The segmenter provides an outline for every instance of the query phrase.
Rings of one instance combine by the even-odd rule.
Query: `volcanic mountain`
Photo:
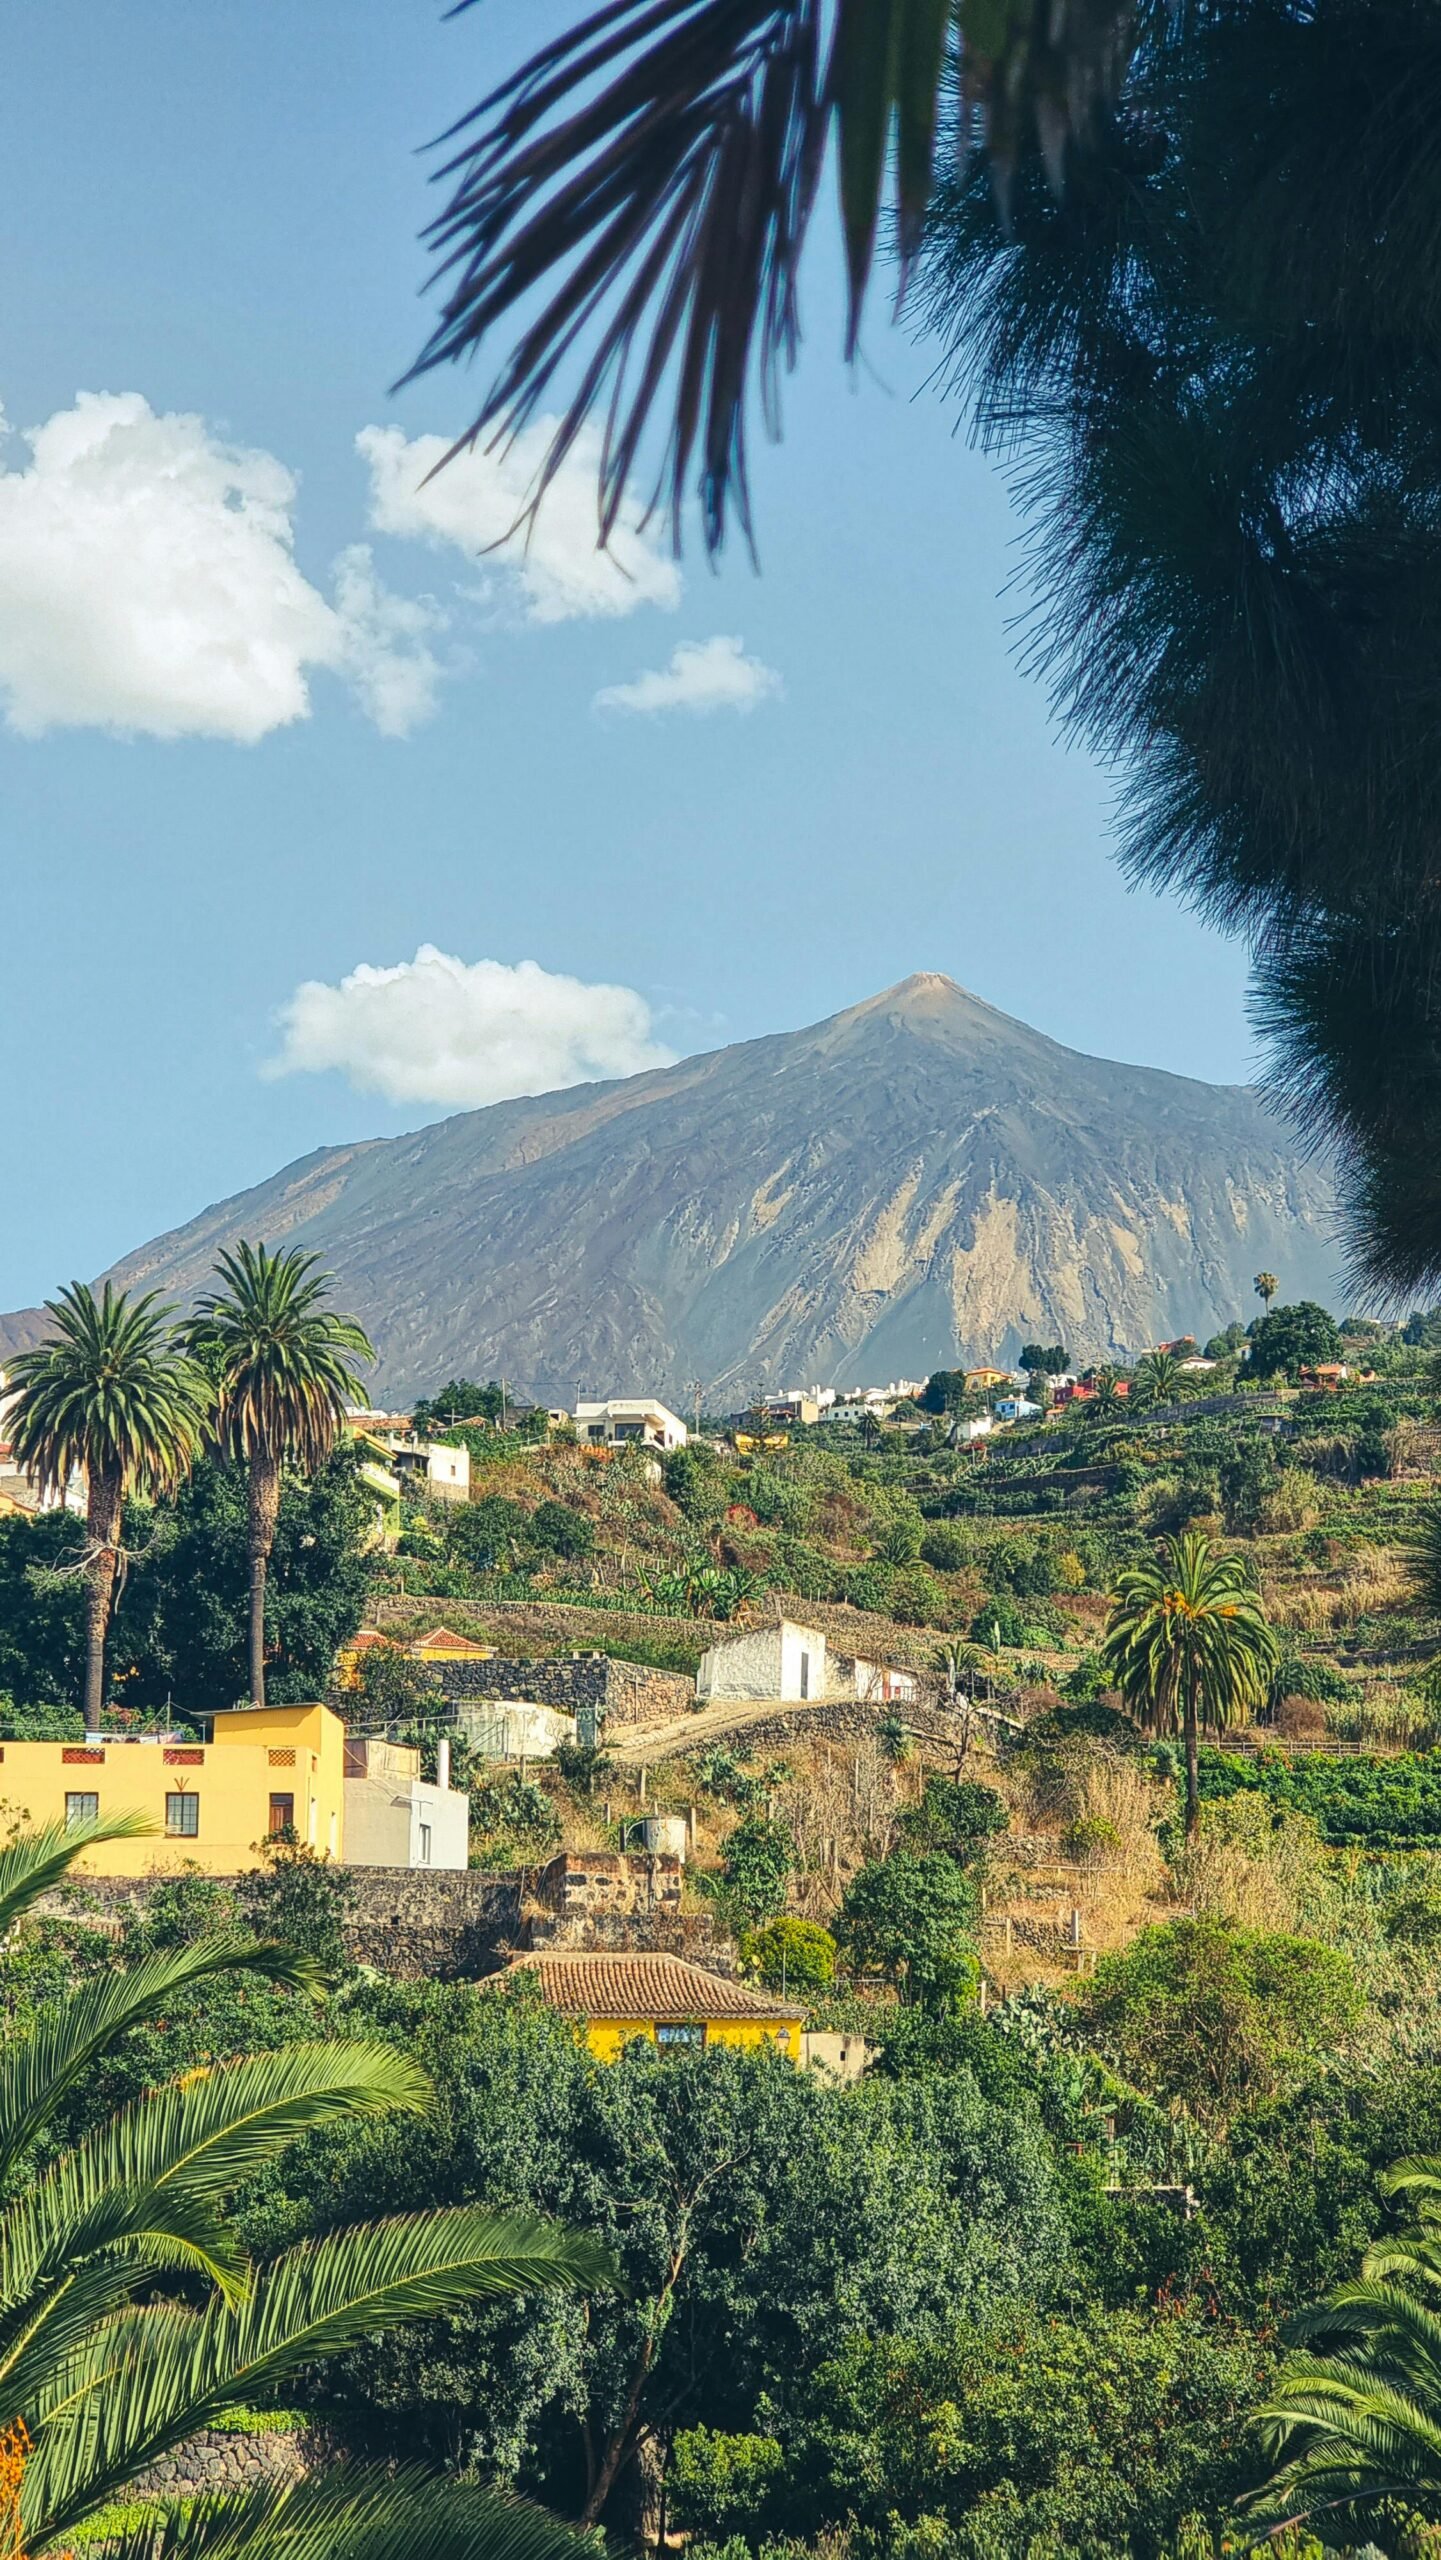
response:
[[[1274,1269],[1288,1298],[1333,1293],[1332,1190],[1326,1169],[1308,1163],[1250,1088],[1207,1084],[1076,1054],[987,1005],[944,976],[922,973],[811,1028],[752,1040],[625,1080],[501,1103],[393,1138],[321,1150],[125,1258],[112,1276],[186,1300],[206,1285],[216,1249],[243,1237],[316,1250],[334,1277],[337,1304],[360,1315],[379,1348],[376,1393],[401,1400],[456,1374],[498,1376],[547,1402],[645,1389],[682,1397],[693,1380],[722,1405],[759,1386],[865,1383],[980,1359],[1011,1360],[1025,1339],[1064,1343],[1074,1357],[1124,1356],[1184,1331],[1200,1336],[1255,1312],[1254,1273]],[[0,1356],[41,1331],[34,1311],[0,1320]]]

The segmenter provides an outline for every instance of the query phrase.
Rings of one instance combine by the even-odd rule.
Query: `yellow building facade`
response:
[[[229,1710],[212,1719],[212,1740],[194,1744],[132,1739],[73,1744],[7,1741],[0,1746],[0,1803],[8,1823],[28,1828],[141,1812],[152,1822],[152,1836],[95,1844],[75,1864],[79,1875],[142,1876],[194,1867],[218,1876],[257,1869],[265,1839],[288,1831],[326,1857],[344,1857],[344,1728],[340,1718],[320,1704]]]
[[[543,2000],[573,2021],[595,2058],[612,2063],[637,2038],[669,2051],[726,2046],[744,2049],[774,2048],[798,2065],[802,2059],[804,2011],[669,1953],[574,1954],[546,1951],[523,1956],[482,1987],[488,1988],[528,1976],[535,1980]]]

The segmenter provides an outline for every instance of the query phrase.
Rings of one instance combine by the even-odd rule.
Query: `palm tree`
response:
[[[216,1271],[225,1288],[200,1300],[186,1331],[190,1346],[214,1376],[217,1398],[216,1436],[222,1453],[248,1467],[249,1641],[249,1696],[257,1707],[265,1704],[265,1599],[268,1564],[275,1536],[283,1469],[289,1464],[313,1472],[332,1452],[347,1404],[363,1391],[353,1363],[374,1360],[374,1350],[359,1323],[324,1306],[330,1284],[317,1270],[318,1256],[296,1249],[275,1253],[243,1241],[217,1257]]]
[[[827,151],[835,140],[849,296],[847,355],[854,356],[882,215],[890,216],[898,293],[903,293],[931,199],[944,92],[960,66],[960,110],[944,121],[957,159],[982,116],[1001,172],[1024,146],[1039,147],[1057,178],[1068,139],[1115,88],[1129,52],[1131,11],[1124,0],[1070,0],[1041,14],[1030,0],[734,0],[698,9],[695,0],[607,0],[547,43],[451,130],[450,197],[428,235],[447,289],[437,325],[408,378],[471,358],[523,312],[515,345],[503,356],[462,446],[509,438],[550,405],[553,380],[579,352],[575,389],[558,423],[548,419],[534,503],[596,415],[601,540],[615,530],[652,411],[671,407],[655,494],[678,528],[696,461],[706,547],[719,549],[732,504],[750,538],[745,429],[756,388],[767,430],[778,431],[779,375],[794,364],[799,344],[798,271]]]
[[[1094,1391],[1086,1405],[1086,1417],[1089,1422],[1116,1421],[1123,1413],[1126,1400],[1120,1393],[1120,1372],[1112,1366],[1103,1366],[1093,1371],[1090,1382]]]
[[[1357,2539],[1363,2538],[1365,2510],[1391,2499],[1435,2513],[1441,2501],[1441,2158],[1400,2160],[1380,2181],[1383,2193],[1412,2199],[1416,2228],[1385,2236],[1366,2252],[1359,2275],[1291,2323],[1290,2336],[1322,2346],[1301,2345],[1283,2362],[1260,2418],[1276,2468],[1249,2506],[1259,2527],[1326,2513],[1334,2527],[1355,2510]]]
[[[1262,1299],[1264,1312],[1269,1313],[1270,1305],[1279,1287],[1278,1277],[1266,1269],[1255,1275],[1254,1286],[1256,1294]]]
[[[136,2025],[163,2015],[176,1999],[241,1968],[313,1993],[321,1982],[313,1960],[247,1937],[219,1934],[101,1975],[56,2002],[29,2037],[0,2051],[0,2260],[6,2271],[0,2311],[0,2445],[23,2461],[9,2549],[52,2549],[156,2460],[234,2401],[275,2388],[316,2360],[403,2320],[453,2310],[479,2295],[588,2290],[613,2280],[602,2250],[536,2217],[464,2207],[331,2232],[256,2267],[248,2264],[225,2200],[300,2136],[330,2123],[428,2107],[432,2091],[416,2065],[385,2046],[346,2038],[294,2043],[197,2072],[145,2094],[69,2148],[53,2148],[63,2111]],[[146,2501],[144,2527],[121,2535],[127,2554],[302,2554],[313,2560],[449,2553],[456,2560],[555,2560],[577,2552],[575,2537],[547,2519],[412,2473],[395,2481],[349,2467],[300,2491],[245,2500]],[[136,1816],[22,1836],[0,1852],[0,1936],[8,1932],[90,1844],[145,1831]],[[164,2284],[183,2276],[186,2301],[162,2298]]]
[[[63,1495],[75,1471],[83,1473],[86,1492],[87,1649],[84,1706],[86,1731],[100,1730],[104,1693],[106,1643],[116,1583],[125,1500],[132,1493],[163,1495],[177,1489],[198,1454],[210,1392],[204,1376],[176,1345],[166,1328],[171,1311],[152,1292],[134,1301],[106,1281],[98,1301],[90,1287],[75,1283],[46,1304],[52,1330],[39,1346],[12,1356],[8,1373],[18,1396],[8,1424],[16,1461],[36,1477],[42,1494]]]
[[[1189,1532],[1165,1542],[1154,1557],[1120,1577],[1101,1647],[1101,1660],[1135,1720],[1151,1732],[1184,1735],[1187,1779],[1185,1830],[1190,1839],[1198,1821],[1197,1750],[1200,1727],[1221,1731],[1241,1711],[1262,1703],[1279,1650],[1241,1556],[1215,1553],[1204,1534]]]
[[[1180,1360],[1174,1352],[1155,1350],[1144,1355],[1137,1367],[1137,1385],[1143,1401],[1148,1405],[1159,1406],[1173,1402],[1182,1390],[1182,1376]]]

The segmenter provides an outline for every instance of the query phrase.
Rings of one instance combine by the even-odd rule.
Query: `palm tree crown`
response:
[[[1354,2521],[1357,2540],[1366,2539],[1362,2516],[1379,2501],[1393,2499],[1434,2512],[1441,2499],[1441,2158],[1400,2160],[1380,2181],[1384,2194],[1411,2198],[1416,2228],[1385,2236],[1366,2252],[1360,2274],[1292,2323],[1290,2334],[1300,2342],[1283,2364],[1260,2418],[1277,2468],[1256,2501],[1258,2526],[1327,2513],[1332,2524]]]
[[[247,2262],[225,2209],[228,2196],[301,2135],[336,2121],[428,2108],[431,2088],[415,2064],[386,2046],[343,2038],[291,2043],[153,2088],[70,2148],[52,2149],[58,2119],[132,2028],[165,2013],[178,1997],[241,1968],[314,1993],[320,1980],[311,1960],[245,1937],[217,1935],[101,1975],[52,2005],[28,2037],[0,2050],[0,2266],[0,2418],[7,2447],[24,2446],[16,2549],[50,2548],[226,2404],[277,2387],[303,2367],[400,2321],[456,2308],[482,2294],[592,2289],[613,2279],[599,2248],[529,2214],[494,2214],[469,2206],[333,2232],[256,2268]],[[244,2499],[147,2500],[143,2525],[121,2536],[127,2554],[267,2555],[334,2560],[558,2560],[577,2551],[575,2537],[545,2517],[411,2473],[401,2485],[348,2466],[301,2492]],[[0,1934],[6,1933],[89,1845],[146,1829],[135,1816],[21,1837],[0,1852]],[[162,2295],[175,2274],[184,2275],[187,2305]]]
[[[211,1394],[204,1374],[176,1344],[167,1328],[170,1311],[152,1292],[134,1301],[107,1281],[98,1300],[90,1287],[75,1283],[46,1305],[52,1328],[45,1342],[12,1358],[9,1375],[18,1392],[9,1427],[15,1456],[37,1479],[43,1493],[62,1494],[76,1469],[85,1476],[89,1543],[85,1715],[87,1728],[98,1731],[103,1710],[105,1645],[115,1585],[124,1501],[133,1492],[161,1495],[175,1491],[198,1454]]]
[[[1156,1350],[1145,1354],[1137,1366],[1137,1385],[1146,1403],[1156,1405],[1169,1403],[1180,1393],[1182,1381],[1181,1365],[1178,1356],[1170,1351]]]
[[[216,1379],[216,1436],[220,1450],[249,1469],[249,1688],[253,1704],[265,1703],[265,1595],[268,1564],[277,1522],[282,1470],[287,1464],[314,1471],[332,1452],[347,1403],[364,1391],[354,1363],[374,1359],[374,1350],[359,1323],[325,1306],[329,1284],[318,1268],[317,1257],[297,1249],[276,1253],[244,1241],[217,1258],[216,1272],[225,1287],[199,1301],[188,1328],[188,1340]]]
[[[347,1403],[364,1393],[354,1363],[374,1360],[374,1349],[359,1323],[324,1306],[330,1285],[318,1268],[318,1257],[298,1249],[273,1253],[244,1241],[217,1256],[216,1271],[225,1288],[198,1301],[187,1335],[215,1377],[217,1393],[216,1439],[225,1454],[246,1464],[259,1455],[311,1471],[330,1455]]]
[[[1184,1735],[1187,1769],[1186,1830],[1193,1833],[1198,1813],[1197,1748],[1199,1727],[1221,1730],[1240,1712],[1260,1705],[1267,1693],[1278,1647],[1240,1555],[1217,1553],[1203,1534],[1190,1532],[1165,1542],[1157,1555],[1120,1577],[1103,1641],[1102,1659],[1132,1715],[1151,1732]]]

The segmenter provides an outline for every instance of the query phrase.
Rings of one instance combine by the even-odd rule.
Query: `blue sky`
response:
[[[599,590],[576,498],[528,571],[476,557],[494,483],[448,496],[449,533],[415,500],[417,443],[465,423],[463,379],[388,393],[424,334],[425,142],[513,61],[542,21],[534,0],[490,0],[449,24],[424,0],[262,0],[242,10],[179,0],[22,0],[8,15],[0,124],[0,660],[4,995],[10,1109],[0,1116],[0,1306],[30,1302],[319,1144],[410,1127],[567,1059],[592,1072],[814,1020],[918,968],[938,968],[1075,1047],[1229,1080],[1248,1073],[1243,957],[1172,905],[1126,892],[1108,857],[1109,784],[1064,745],[1010,651],[1016,530],[1002,488],[925,382],[930,355],[873,312],[862,370],[843,374],[833,271],[818,260],[783,446],[757,462],[762,575],[736,550],[716,572],[637,547],[631,586]],[[422,945],[465,965],[408,969]],[[359,967],[401,975],[341,988]]]

